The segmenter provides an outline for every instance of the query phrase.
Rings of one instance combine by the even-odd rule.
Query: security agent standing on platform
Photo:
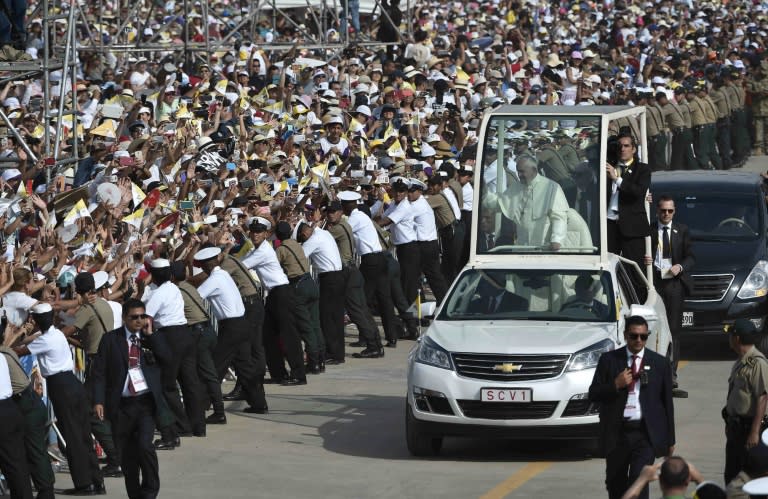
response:
[[[305,345],[307,356],[306,372],[313,374],[321,374],[321,351],[325,350],[324,338],[320,329],[319,290],[309,271],[310,269],[309,261],[300,243],[291,237],[293,230],[288,222],[280,221],[276,225],[275,235],[281,242],[280,246],[275,251],[277,258],[288,278],[290,284],[294,289],[294,294],[296,305],[293,311],[297,330]]]
[[[296,304],[294,290],[280,264],[272,245],[266,239],[271,223],[264,218],[258,217],[250,225],[251,238],[254,248],[242,261],[243,267],[255,270],[268,294],[265,306],[264,337],[263,343],[265,348],[266,362],[273,382],[286,386],[303,385],[307,383],[301,342],[293,314]],[[280,344],[285,349],[285,356],[291,370],[290,375],[286,371]]]
[[[184,301],[184,313],[190,332],[197,344],[196,353],[197,357],[196,362],[198,377],[203,389],[203,393],[201,398],[203,409],[207,406],[209,401],[215,399],[222,400],[221,387],[221,380],[217,378],[215,365],[213,357],[217,341],[217,337],[211,322],[210,313],[197,289],[186,280],[186,267],[184,262],[176,261],[171,263],[172,281],[177,285]],[[226,419],[222,421],[214,421],[209,417],[205,422],[221,424],[226,423]]]
[[[726,449],[724,477],[725,483],[729,483],[744,467],[749,449],[759,444],[762,423],[768,403],[768,361],[764,355],[755,345],[761,336],[749,319],[737,319],[729,329],[729,344],[739,357],[732,367],[729,379],[727,401],[722,413],[726,426]]]
[[[318,275],[319,293],[319,314],[321,330],[325,349],[320,351],[320,369],[324,371],[325,355],[325,350],[336,353],[340,351],[342,360],[344,353],[344,315],[345,275],[339,250],[333,237],[329,232],[314,226],[300,220],[296,229],[296,239],[302,246],[304,253],[310,260]]]
[[[0,419],[3,423],[0,427],[0,470],[6,479],[11,498],[33,499],[27,457],[25,453],[25,423],[23,414],[13,400],[12,380],[9,371],[9,364],[5,355],[0,355]],[[37,497],[54,497],[52,489]],[[50,469],[50,462],[47,463]]]
[[[111,420],[121,454],[127,494],[130,499],[153,499],[157,497],[160,486],[158,458],[153,443],[155,423],[160,409],[165,403],[160,364],[171,364],[173,353],[160,334],[154,333],[148,326],[144,303],[135,299],[128,299],[123,308],[123,327],[112,331],[103,336],[92,370],[94,390],[94,411],[98,417]]]
[[[348,220],[357,253],[360,257],[360,271],[364,279],[364,288],[366,299],[368,303],[376,302],[385,332],[386,337],[391,338],[395,336],[393,307],[387,274],[387,261],[376,230],[371,219],[356,207],[361,195],[355,192],[349,191],[343,191],[337,195]],[[361,331],[368,346],[362,351],[352,355],[357,358],[377,358],[385,356],[378,330],[374,330],[376,335],[370,335],[371,331]]]
[[[54,315],[52,307],[48,304],[39,304],[31,309],[31,316],[41,333],[22,346],[13,348],[19,356],[30,354],[37,356],[42,376],[46,379],[48,394],[57,418],[57,425],[66,443],[65,452],[74,488],[63,491],[63,495],[101,495],[106,493],[90,433],[90,419],[91,409],[85,388],[73,374],[74,364],[67,339],[62,332],[53,326]]]
[[[172,353],[171,361],[161,364],[163,376],[163,389],[167,403],[175,418],[175,424],[160,426],[161,438],[157,443],[158,449],[168,449],[178,446],[179,432],[204,437],[206,433],[201,387],[197,373],[197,343],[188,326],[184,311],[184,300],[178,287],[171,282],[171,273],[170,262],[166,259],[155,259],[149,264],[153,283],[157,285],[146,301],[146,313],[152,322],[150,326],[165,341]],[[183,395],[183,404],[177,386],[180,385]]]
[[[364,279],[356,264],[356,255],[354,238],[352,234],[352,229],[343,217],[342,204],[338,201],[332,201],[326,208],[326,217],[328,232],[333,236],[341,258],[345,282],[344,306],[351,321],[357,327],[362,340],[357,344],[353,344],[349,346],[367,346],[366,338],[374,338],[379,337],[378,329],[367,303],[364,288]],[[326,342],[327,352],[326,365],[340,364],[345,362],[343,335],[339,350],[332,350],[334,345]]]
[[[206,280],[199,285],[198,292],[203,299],[209,300],[214,315],[218,322],[218,340],[214,354],[214,360],[217,372],[217,379],[223,379],[230,364],[233,364],[236,369],[249,405],[243,412],[263,414],[268,411],[263,384],[264,370],[259,370],[252,357],[250,343],[250,326],[245,319],[246,315],[245,307],[237,291],[237,287],[232,277],[219,266],[220,248],[210,247],[199,251],[194,255],[194,259],[208,276]],[[223,400],[214,398],[212,403],[215,416],[224,416]]]
[[[31,326],[27,326],[15,329],[19,332],[16,336],[11,336],[11,329],[6,329],[4,345],[0,346],[0,357],[5,357],[8,366],[13,392],[12,398],[23,417],[23,443],[26,453],[26,457],[31,477],[37,491],[37,499],[53,498],[55,478],[49,457],[47,453],[48,421],[48,410],[41,398],[35,391],[33,384],[23,368],[16,353],[9,347],[5,345],[10,345]]]

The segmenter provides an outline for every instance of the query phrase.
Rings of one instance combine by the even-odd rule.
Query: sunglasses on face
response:
[[[662,213],[674,213],[675,211],[675,209],[659,209],[658,211]]]
[[[132,314],[134,315],[129,315],[126,317],[130,320],[136,320],[149,318],[147,314]]]
[[[649,334],[629,334],[628,337],[632,340],[636,340],[647,341]]]

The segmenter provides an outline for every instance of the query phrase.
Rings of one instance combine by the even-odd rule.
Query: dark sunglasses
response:
[[[664,213],[674,213],[675,211],[675,209],[658,209],[659,212]]]
[[[146,319],[149,316],[146,314],[132,314],[134,315],[129,315],[126,317],[130,320]]]
[[[632,340],[637,340],[639,339],[643,341],[647,341],[649,334],[629,334],[628,337]]]

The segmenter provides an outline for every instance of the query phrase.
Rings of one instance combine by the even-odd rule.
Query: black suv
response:
[[[682,329],[684,333],[705,334],[710,333],[723,334],[723,328],[738,318],[748,318],[765,334],[768,312],[768,243],[765,236],[768,220],[763,178],[755,173],[731,171],[726,172],[708,171],[695,172],[685,171],[653,173],[651,189],[655,203],[659,196],[667,194],[674,198],[676,211],[674,220],[689,226],[696,263],[690,271],[695,287],[685,301]],[[764,334],[760,346],[763,351],[768,350],[768,335]],[[651,213],[655,218],[655,205]]]

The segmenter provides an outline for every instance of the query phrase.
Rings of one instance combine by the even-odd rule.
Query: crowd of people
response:
[[[351,44],[340,51],[304,48],[313,22],[307,9],[297,9],[275,24],[265,16],[253,29],[234,32],[246,12],[223,1],[210,5],[208,26],[203,25],[203,6],[197,1],[184,18],[181,2],[139,7],[134,13],[111,2],[84,5],[77,22],[78,80],[52,70],[47,93],[42,73],[7,79],[0,93],[3,109],[15,131],[0,138],[0,158],[14,163],[0,174],[0,219],[3,259],[0,275],[5,327],[0,369],[0,408],[14,425],[2,425],[3,469],[15,497],[31,497],[30,475],[40,498],[53,496],[53,477],[47,455],[47,411],[39,394],[51,402],[65,447],[76,496],[104,493],[103,476],[125,476],[129,497],[155,497],[159,488],[156,449],[175,449],[183,436],[205,437],[207,424],[226,424],[225,400],[246,400],[248,412],[268,412],[264,384],[303,385],[331,365],[345,363],[344,324],[354,323],[359,333],[354,357],[373,360],[418,335],[418,304],[428,291],[439,303],[468,257],[475,181],[495,182],[491,164],[475,164],[482,115],[500,105],[641,105],[646,107],[649,169],[730,169],[765,151],[768,88],[763,57],[768,21],[765,7],[748,2],[496,2],[418,2],[406,14],[396,0],[381,5],[386,15],[370,17],[349,1],[349,18],[322,35],[330,41],[341,40],[338,29],[349,29]],[[548,185],[577,176],[589,152],[577,145],[591,136],[587,129],[540,135],[535,125],[509,132],[514,174],[524,184]],[[40,19],[24,19],[24,2],[12,2],[0,14],[1,59],[26,60],[41,57],[44,39]],[[44,156],[45,121],[40,100],[49,93],[53,110],[64,99],[77,110],[49,130],[63,160],[78,153],[77,164],[52,165]],[[642,264],[644,256],[631,246],[644,234],[622,234],[610,247]],[[639,123],[629,120],[612,130],[637,154]],[[213,53],[181,52],[185,35],[189,42],[215,41]],[[67,22],[60,19],[51,26],[50,44],[63,46]],[[231,367],[238,378],[236,389],[224,396],[220,383]],[[90,439],[91,432],[107,455],[107,466],[100,470]],[[535,242],[557,252],[565,240],[541,234]],[[128,52],[110,46],[127,43],[164,48]],[[515,243],[524,245],[524,223],[520,212]],[[488,250],[499,243],[489,231],[480,243]],[[608,170],[617,196],[622,182],[615,170]],[[278,42],[293,44],[291,50],[270,50]],[[615,219],[620,234],[627,215]]]

